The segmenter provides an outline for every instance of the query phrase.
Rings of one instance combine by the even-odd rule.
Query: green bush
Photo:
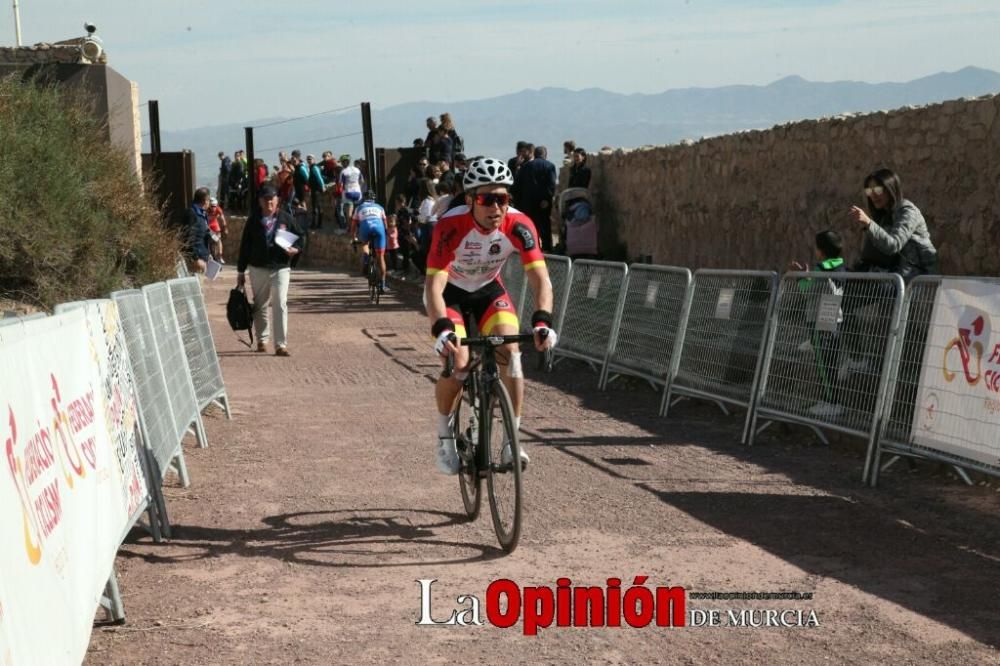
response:
[[[144,193],[144,186],[132,172],[128,155],[108,143],[88,104],[63,90],[12,77],[0,79],[0,280],[0,297],[30,303],[50,310],[57,303],[79,299],[106,297],[110,291],[159,281],[173,275],[179,245],[175,233],[165,227],[161,210]]]

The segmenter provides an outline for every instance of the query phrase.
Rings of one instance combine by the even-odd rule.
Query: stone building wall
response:
[[[601,247],[606,257],[635,259],[650,254],[654,263],[698,267],[783,270],[789,260],[811,261],[814,233],[829,227],[843,234],[848,262],[858,255],[863,231],[847,215],[851,204],[864,205],[862,190],[864,175],[884,165],[900,175],[904,195],[922,210],[940,254],[943,274],[1000,275],[1000,253],[992,241],[1000,238],[1000,95],[883,112],[805,121],[670,146],[604,153],[588,156],[601,224]]]

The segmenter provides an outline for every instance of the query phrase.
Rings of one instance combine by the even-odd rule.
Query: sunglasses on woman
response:
[[[865,187],[864,192],[866,196],[870,197],[874,195],[881,195],[884,191],[884,187],[880,185],[870,187]]]
[[[475,203],[481,206],[488,207],[495,205],[502,207],[504,207],[508,205],[510,201],[510,193],[483,193],[475,195]]]

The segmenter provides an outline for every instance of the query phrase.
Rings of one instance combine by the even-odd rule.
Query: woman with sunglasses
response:
[[[453,430],[453,417],[467,373],[469,358],[468,347],[455,345],[455,339],[465,336],[465,315],[475,322],[480,335],[513,335],[520,331],[515,305],[499,277],[509,256],[518,252],[538,308],[531,317],[535,346],[541,352],[556,344],[556,335],[552,328],[552,289],[537,232],[530,218],[511,206],[509,188],[513,183],[513,175],[504,161],[483,157],[471,163],[463,178],[466,205],[452,209],[441,216],[434,228],[427,264],[424,299],[437,353],[443,362],[449,354],[454,354],[455,370],[450,377],[441,377],[434,388],[438,414],[438,432],[435,438],[437,467],[444,474],[457,474],[460,467]],[[519,428],[523,393],[523,376],[520,351],[515,343],[497,349],[497,361],[502,381],[511,397],[515,422]],[[528,456],[521,447],[521,463],[528,463]]]
[[[900,179],[893,171],[883,168],[868,175],[864,181],[864,193],[867,199],[867,212],[858,206],[852,206],[849,214],[851,219],[866,229],[860,260],[853,269],[859,272],[878,271],[899,273],[906,282],[919,275],[936,273],[938,269],[937,252],[930,238],[926,223],[919,209],[911,202],[903,197]]]

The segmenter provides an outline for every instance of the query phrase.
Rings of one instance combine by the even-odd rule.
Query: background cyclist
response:
[[[375,200],[375,193],[370,190],[365,194],[363,203],[357,208],[352,220],[352,232],[354,240],[362,242],[363,262],[365,270],[370,259],[370,250],[375,254],[381,270],[379,288],[380,293],[385,293],[386,271],[385,255],[387,234],[386,225],[386,214],[383,208]]]
[[[436,460],[439,470],[447,474],[456,474],[460,467],[453,430],[453,419],[469,364],[468,348],[454,345],[454,337],[466,335],[463,312],[476,322],[480,335],[505,335],[519,333],[519,324],[514,305],[499,277],[507,258],[515,252],[520,253],[527,279],[539,309],[531,317],[536,349],[542,351],[556,345],[556,334],[551,329],[552,289],[536,230],[530,218],[510,206],[509,188],[513,183],[512,173],[503,161],[483,157],[471,163],[463,178],[466,205],[449,210],[435,225],[427,265],[424,300],[435,339],[435,352],[444,359],[449,354],[455,354],[455,373],[439,379],[435,388],[438,422]],[[497,349],[496,359],[502,380],[511,397],[516,425],[519,429],[523,394],[523,376],[520,351],[515,343]],[[527,464],[528,456],[521,447],[521,460]],[[509,457],[509,447],[503,451]]]
[[[365,188],[364,178],[359,168],[355,165],[351,165],[349,155],[342,155],[341,160],[342,168],[340,176],[340,182],[343,193],[343,199],[342,203],[343,207],[345,220],[351,220],[354,210],[355,205],[359,203],[362,199],[362,193]]]

